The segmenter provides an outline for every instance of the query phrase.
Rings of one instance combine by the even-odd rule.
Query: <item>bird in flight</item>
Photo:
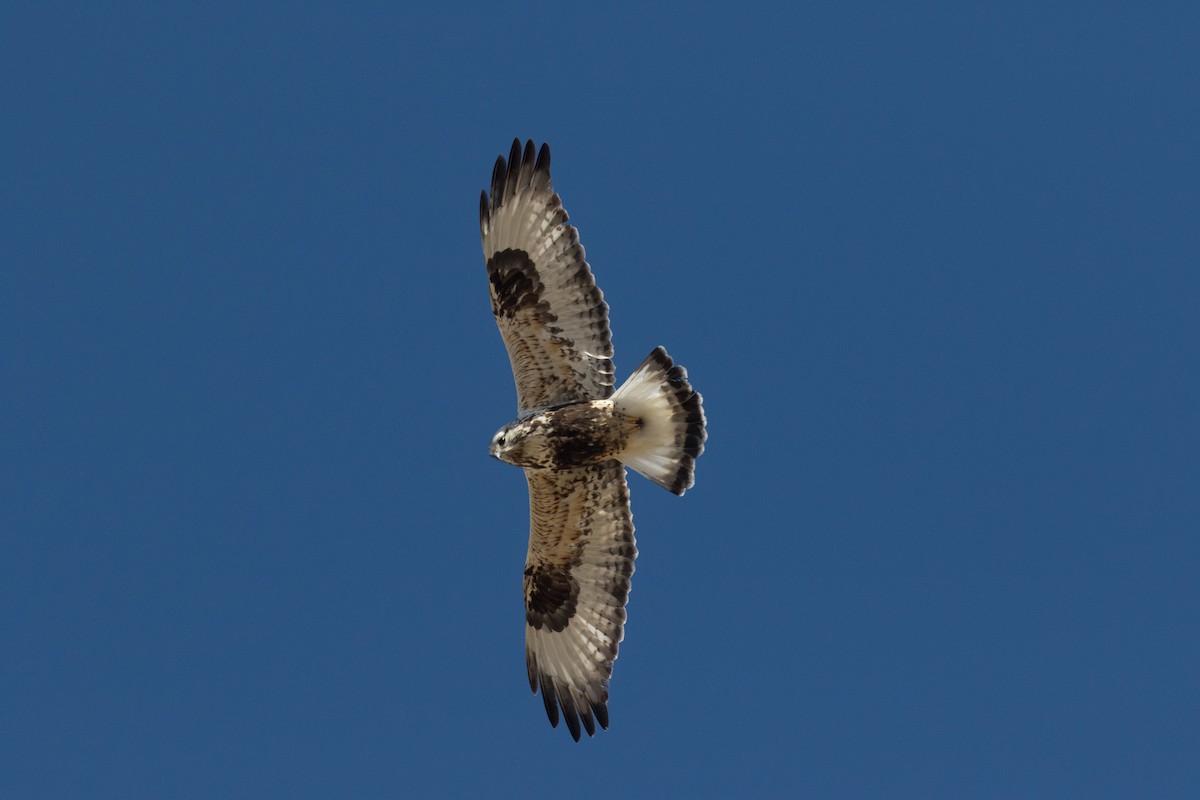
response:
[[[530,537],[524,573],[526,663],[531,689],[541,694],[551,725],[557,727],[560,711],[573,738],[578,742],[582,728],[592,737],[597,723],[607,730],[609,682],[626,618],[625,608],[636,552],[625,466],[680,496],[694,484],[694,460],[702,453],[706,434],[701,395],[692,388],[685,370],[658,346],[615,392],[608,306],[595,283],[577,233],[551,184],[549,147],[514,141],[508,160],[497,158],[489,190],[481,195],[480,228],[489,281],[492,310],[509,355],[517,389],[518,417],[492,436],[490,455],[525,469],[530,499]]]

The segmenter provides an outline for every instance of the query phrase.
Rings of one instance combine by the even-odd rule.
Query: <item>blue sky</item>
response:
[[[949,797],[1194,797],[1200,789],[1200,422],[1200,224],[1200,15],[1192,4],[1024,4],[650,5],[404,8],[403,4],[10,4],[0,11],[0,788],[4,798],[517,796],[530,788],[574,796]],[[477,224],[478,194],[515,135],[552,143],[555,179],[610,305],[620,376],[663,343],[705,395],[711,440],[684,499],[631,476],[640,555],[610,704],[611,730],[578,744],[549,725],[525,682],[520,584],[529,513],[521,472],[486,457],[489,436],[515,412],[511,373],[489,310]]]

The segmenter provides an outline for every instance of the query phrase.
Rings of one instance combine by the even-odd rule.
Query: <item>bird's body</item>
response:
[[[597,721],[607,729],[609,679],[623,633],[625,605],[636,552],[625,465],[680,496],[694,484],[694,461],[703,450],[706,433],[701,398],[662,347],[656,348],[618,389],[614,390],[608,307],[594,281],[576,233],[550,183],[548,146],[543,145],[535,160],[532,140],[523,149],[517,140],[508,159],[497,159],[490,193],[482,194],[480,219],[493,311],[510,357],[518,392],[518,418],[495,433],[489,446],[490,455],[525,469],[530,495],[530,536],[524,576],[527,666],[531,689],[540,691],[552,725],[558,724],[560,707],[573,738],[579,739],[581,725],[592,736]]]
[[[637,430],[640,420],[617,409],[613,400],[596,400],[570,403],[537,411],[519,418],[503,428],[494,436],[489,452],[501,460],[524,468],[562,470],[591,465],[618,458],[633,432]]]

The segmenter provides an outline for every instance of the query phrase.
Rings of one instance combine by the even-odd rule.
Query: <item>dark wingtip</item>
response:
[[[591,738],[595,735],[595,722],[593,714],[589,707],[584,707],[579,710],[581,720],[586,731]]]
[[[607,707],[605,702],[592,703],[592,709],[598,722],[602,729],[607,730],[609,726],[609,720]]]
[[[541,694],[546,713],[552,727],[557,728],[561,716],[574,741],[580,741],[582,733],[585,729],[589,737],[595,736],[597,722],[602,729],[607,730],[609,725],[609,719],[607,707],[607,692],[598,700],[593,701],[585,696],[577,694],[564,685],[557,684],[554,679],[539,670],[536,664],[536,657],[527,652],[527,666],[532,692]]]
[[[581,732],[580,721],[573,703],[569,697],[561,702],[563,716],[569,731],[573,739],[577,742],[580,740]]]
[[[498,208],[502,202],[505,177],[507,169],[503,156],[498,156],[494,165],[492,178],[490,187],[491,205],[493,209]]]
[[[559,721],[558,703],[556,699],[556,695],[551,684],[545,675],[540,675],[540,688],[543,701],[546,712],[552,727],[556,728]]]
[[[548,144],[544,143],[537,149],[533,139],[527,139],[522,146],[521,138],[514,138],[507,159],[502,155],[498,156],[494,165],[490,187],[490,200],[486,189],[481,204],[481,230],[484,226],[483,221],[521,190],[529,186],[535,174],[544,173],[541,183],[549,187],[550,152]]]
[[[518,179],[520,172],[521,145],[519,139],[514,139],[508,160],[507,171],[504,182],[503,190],[505,199],[511,198],[516,192]]]

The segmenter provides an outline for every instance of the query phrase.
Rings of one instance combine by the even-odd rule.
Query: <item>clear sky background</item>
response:
[[[1173,798],[1200,794],[1200,12],[1194,3],[774,4],[444,5],[417,11],[400,3],[59,4],[9,1],[0,10],[0,790],[3,798],[390,798],[408,796]],[[549,725],[525,678],[520,584],[529,513],[521,472],[486,457],[487,440],[516,410],[509,366],[489,309],[478,231],[478,194],[515,135],[552,143],[554,177],[610,305],[620,378],[660,343],[685,365],[705,399],[711,434],[694,489],[681,499],[631,475],[639,548],[625,640],[612,682],[611,729],[579,744]]]

